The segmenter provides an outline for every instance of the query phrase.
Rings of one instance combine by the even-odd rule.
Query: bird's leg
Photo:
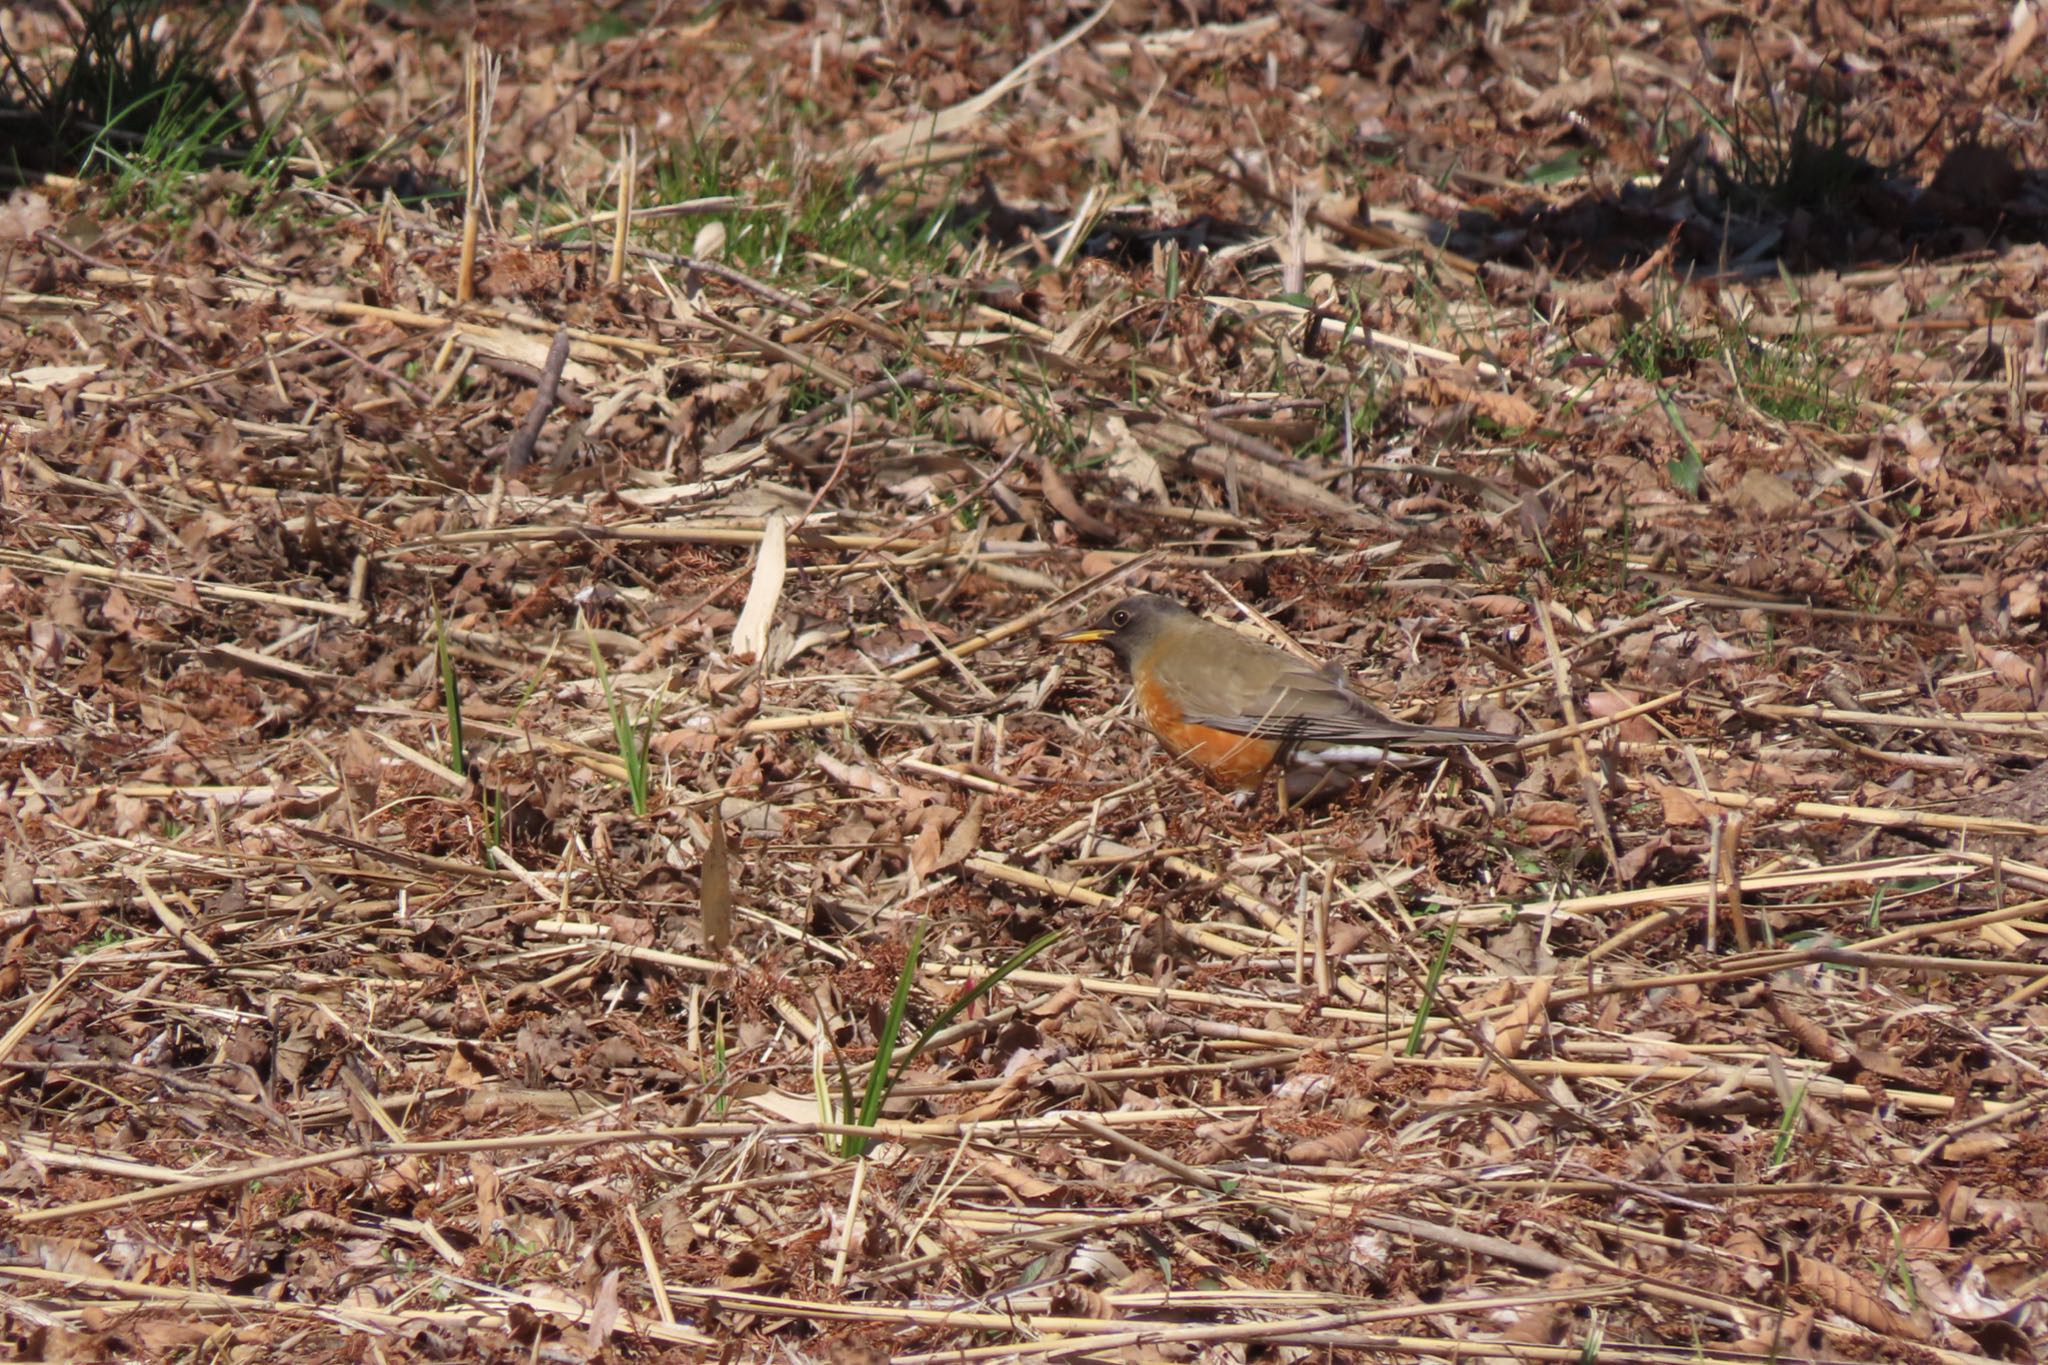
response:
[[[1389,765],[1385,764],[1373,764],[1369,797],[1369,807],[1376,809],[1383,796],[1386,782],[1386,775]]]

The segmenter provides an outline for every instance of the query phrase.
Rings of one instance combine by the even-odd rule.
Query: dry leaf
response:
[[[619,1287],[622,1271],[616,1266],[604,1275],[592,1305],[585,1333],[585,1354],[595,1357],[604,1350],[617,1327],[621,1314]]]
[[[1495,1047],[1503,1054],[1510,1057],[1520,1056],[1529,1033],[1534,1028],[1539,1028],[1545,1018],[1554,978],[1545,974],[1534,979],[1516,1001],[1511,1011],[1501,1022],[1494,1040]]]
[[[972,1163],[975,1170],[1022,1199],[1030,1201],[1043,1201],[1060,1190],[1059,1184],[1045,1180],[1009,1163],[990,1157],[977,1155]]]
[[[703,860],[700,875],[700,925],[703,942],[715,954],[723,954],[733,939],[733,903],[729,854],[724,820],[715,815],[709,821],[709,846]]]
[[[1540,414],[1530,403],[1514,395],[1464,384],[1441,374],[1426,374],[1412,377],[1401,385],[1401,397],[1440,407],[1461,404],[1469,405],[1473,411],[1502,427],[1512,430],[1526,430],[1540,424]]]
[[[1816,1294],[1826,1306],[1865,1327],[1884,1336],[1922,1342],[1929,1340],[1925,1326],[1894,1308],[1867,1288],[1859,1279],[1824,1261],[1800,1253],[1794,1257],[1797,1280]]]
[[[1374,1130],[1364,1126],[1354,1125],[1320,1137],[1296,1143],[1287,1149],[1285,1159],[1290,1162],[1303,1165],[1341,1164],[1355,1159]]]
[[[1729,1349],[1736,1354],[1766,1357],[1772,1360],[1803,1360],[1812,1358],[1808,1348],[1815,1311],[1812,1307],[1804,1307],[1795,1313],[1774,1315],[1768,1318],[1754,1331],[1731,1344]]]
[[[938,868],[942,851],[943,808],[929,806],[920,815],[916,829],[909,842],[908,861],[915,882],[920,884]]]
[[[476,1205],[475,1225],[479,1231],[488,1234],[496,1231],[504,1221],[505,1211],[502,1201],[502,1182],[496,1168],[484,1153],[471,1153],[468,1159],[473,1199]]]
[[[27,189],[15,189],[0,210],[0,242],[16,242],[31,238],[37,233],[53,225],[55,220],[48,201],[43,195]]]
[[[1668,826],[1685,827],[1697,827],[1706,825],[1711,815],[1718,814],[1718,810],[1705,806],[1682,787],[1652,782],[1653,787],[1662,804],[1664,821]]]
[[[1158,459],[1133,437],[1121,416],[1109,415],[1101,419],[1095,430],[1107,452],[1102,468],[1110,478],[1130,488],[1143,501],[1162,505],[1170,500],[1165,478]]]

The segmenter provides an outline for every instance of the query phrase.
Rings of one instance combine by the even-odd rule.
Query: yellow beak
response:
[[[1063,645],[1100,642],[1110,637],[1111,631],[1098,627],[1088,627],[1055,637],[1055,643]]]

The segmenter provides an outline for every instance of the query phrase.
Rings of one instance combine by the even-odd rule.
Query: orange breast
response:
[[[1185,759],[1204,769],[1215,781],[1233,788],[1256,787],[1274,763],[1280,747],[1273,741],[1239,734],[1185,721],[1177,703],[1142,669],[1133,690],[1147,725],[1177,757]]]

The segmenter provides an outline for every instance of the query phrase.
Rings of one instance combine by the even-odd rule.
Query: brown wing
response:
[[[1206,627],[1196,645],[1210,656],[1205,667],[1190,670],[1174,689],[1186,721],[1244,735],[1287,742],[1446,744],[1500,744],[1500,737],[1484,731],[1411,725],[1385,716],[1351,691],[1338,670],[1314,668],[1278,650],[1259,645],[1221,627]]]

